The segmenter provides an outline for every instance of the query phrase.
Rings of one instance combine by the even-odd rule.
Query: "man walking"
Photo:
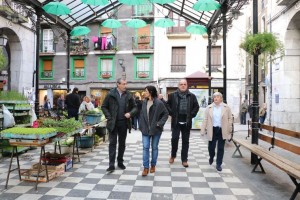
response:
[[[222,171],[222,167],[221,167],[223,159],[224,152],[225,140],[230,138],[232,131],[232,115],[231,110],[227,104],[223,103],[222,95],[219,91],[213,94],[213,98],[214,102],[207,107],[205,111],[205,115],[204,120],[201,126],[201,135],[204,135],[207,130],[209,145],[208,143],[209,157],[210,155],[209,162],[210,166],[213,162],[215,154],[216,143],[218,142],[217,151],[216,169],[219,171]]]
[[[79,89],[75,87],[72,92],[72,93],[67,95],[66,97],[65,104],[67,105],[68,115],[68,119],[73,118],[74,116],[75,120],[78,120],[78,113],[81,102],[80,104],[80,98],[78,94]]]
[[[192,125],[192,119],[196,116],[199,109],[199,105],[196,96],[188,90],[188,87],[186,79],[182,79],[179,83],[178,88],[174,93],[170,94],[169,98],[167,102],[167,106],[169,111],[169,115],[172,117],[171,124],[172,133],[171,146],[172,144],[171,156],[169,160],[170,164],[174,163],[176,156],[178,148],[178,143],[181,131],[182,141],[181,159],[183,167],[188,167],[188,158],[189,142],[190,132]]]
[[[110,90],[110,91],[105,98],[101,108],[107,120],[107,129],[109,132],[109,168],[106,170],[109,172],[113,172],[115,169],[114,163],[115,164],[116,151],[117,139],[119,144],[118,147],[118,155],[117,157],[118,167],[122,169],[126,169],[123,163],[124,162],[123,157],[125,150],[125,145],[127,134],[127,129],[131,129],[130,118],[136,114],[137,110],[136,104],[134,98],[130,93],[126,91],[127,83],[125,79],[119,78],[117,81],[117,87]]]
[[[242,125],[246,125],[246,116],[248,109],[247,101],[245,99],[241,106],[241,123]]]

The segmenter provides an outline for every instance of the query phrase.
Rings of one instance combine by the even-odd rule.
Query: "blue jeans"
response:
[[[160,134],[156,134],[152,136],[142,134],[143,152],[143,164],[144,168],[150,169],[149,168],[149,157],[150,141],[152,140],[151,144],[152,146],[152,153],[151,166],[156,166],[158,155],[158,146],[161,135],[161,132]]]

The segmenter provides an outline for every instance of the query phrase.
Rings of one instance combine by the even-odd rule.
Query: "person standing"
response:
[[[183,167],[188,167],[188,158],[189,142],[190,132],[192,125],[192,120],[197,114],[199,109],[199,105],[196,96],[188,90],[187,79],[182,79],[179,83],[178,88],[175,92],[171,93],[167,102],[169,114],[172,118],[171,123],[172,134],[171,145],[172,145],[171,156],[169,160],[170,164],[174,163],[176,156],[178,148],[178,144],[180,133],[181,131],[182,138],[182,142],[181,159]]]
[[[142,108],[142,102],[139,98],[138,96],[136,97],[135,98],[135,102],[137,106],[137,112],[135,116],[133,118],[133,129],[137,130],[139,127],[139,122],[140,124],[139,120],[140,112]]]
[[[86,111],[93,110],[95,108],[93,103],[91,101],[89,97],[87,96],[86,95],[83,99],[82,103],[80,105],[79,109],[79,113]]]
[[[127,129],[131,129],[131,125],[130,118],[134,116],[137,112],[137,108],[133,96],[126,90],[127,84],[126,80],[120,77],[117,81],[117,87],[110,90],[104,100],[101,108],[107,120],[107,124],[106,126],[109,133],[109,168],[105,171],[112,172],[115,170],[115,163],[116,151],[117,139],[118,141],[118,155],[117,157],[118,167],[122,169],[127,169],[123,163],[124,162],[123,157],[125,150],[125,145],[127,134]]]
[[[227,104],[223,103],[223,98],[221,92],[215,92],[213,95],[213,103],[208,106],[205,111],[205,115],[204,120],[201,126],[201,133],[202,137],[207,131],[209,141],[208,145],[209,157],[209,163],[211,166],[214,160],[215,153],[216,143],[218,143],[217,150],[216,169],[219,171],[223,171],[221,166],[223,161],[225,141],[226,139],[230,139],[232,132],[232,115],[231,110]]]
[[[64,94],[61,94],[57,101],[57,113],[59,120],[60,118],[60,116],[63,115],[63,112],[65,108],[65,99]]]
[[[68,119],[69,119],[74,117],[76,121],[77,119],[78,121],[78,112],[80,105],[80,98],[78,94],[79,89],[75,87],[71,93],[66,96],[66,99],[65,104],[67,105],[68,115]]]
[[[241,123],[242,125],[246,125],[246,116],[248,108],[247,103],[247,102],[245,99],[241,106]]]
[[[154,173],[157,161],[158,153],[158,146],[159,142],[163,129],[163,127],[166,122],[168,118],[168,112],[163,102],[157,98],[157,89],[153,86],[146,86],[145,91],[145,99],[143,102],[141,111],[140,116],[140,122],[139,126],[142,133],[143,153],[143,163],[144,169],[141,176],[146,176],[149,172],[149,154],[150,144],[151,142],[152,151],[151,156],[152,156],[151,160],[151,164],[150,173]]]

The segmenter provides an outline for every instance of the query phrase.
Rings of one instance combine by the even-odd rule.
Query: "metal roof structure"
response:
[[[85,4],[80,0],[57,0],[60,2],[64,3],[71,9],[71,13],[67,15],[63,16],[54,16],[45,12],[42,8],[45,5],[50,2],[54,2],[54,0],[14,0],[24,5],[34,8],[35,11],[40,10],[45,18],[50,19],[54,23],[70,31],[74,26],[83,25],[98,18],[123,5],[123,4],[116,0],[109,0],[109,4],[102,6],[92,6]],[[232,21],[233,17],[231,14],[233,12],[238,12],[245,5],[249,3],[249,0],[217,0],[221,5],[221,9],[214,11],[200,11],[202,12],[197,11],[192,8],[193,4],[197,2],[197,0],[177,0],[173,3],[161,5],[160,4],[156,4],[180,16],[193,23],[200,24],[205,26],[209,29],[217,28],[219,33],[222,26],[222,12],[227,13],[226,16],[227,22]]]

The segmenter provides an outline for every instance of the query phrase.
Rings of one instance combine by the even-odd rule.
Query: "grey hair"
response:
[[[126,81],[126,79],[122,78],[118,78],[116,83],[119,84],[121,84],[121,81]]]
[[[216,92],[213,94],[213,98],[217,96],[220,96],[223,100],[223,96],[222,93],[218,92]]]

